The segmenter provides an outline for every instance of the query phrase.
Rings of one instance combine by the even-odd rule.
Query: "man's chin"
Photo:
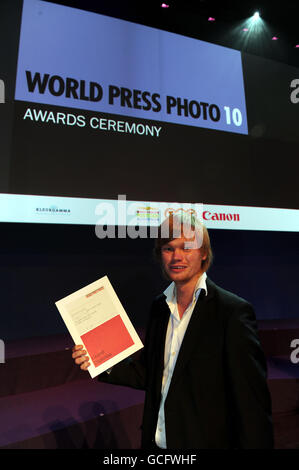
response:
[[[188,275],[186,271],[185,270],[179,271],[167,270],[166,273],[169,278],[174,281],[177,280],[183,281],[188,279]]]

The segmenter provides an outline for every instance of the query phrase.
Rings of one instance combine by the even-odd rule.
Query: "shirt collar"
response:
[[[205,271],[199,278],[195,287],[193,295],[193,302],[195,297],[196,302],[197,300],[202,288],[205,292],[205,295],[208,295],[206,282],[207,276]],[[166,297],[166,302],[169,303],[176,302],[176,293],[175,284],[173,281],[165,290],[164,292],[163,292]]]

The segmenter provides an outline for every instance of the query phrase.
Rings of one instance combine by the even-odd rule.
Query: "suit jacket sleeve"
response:
[[[255,314],[251,305],[247,303],[243,303],[242,305],[238,306],[228,319],[226,337],[226,356],[230,385],[232,404],[232,408],[234,411],[235,428],[238,432],[239,447],[244,449],[251,448],[273,448],[273,438],[271,412],[271,400],[267,384],[267,370],[266,361],[258,338]]]

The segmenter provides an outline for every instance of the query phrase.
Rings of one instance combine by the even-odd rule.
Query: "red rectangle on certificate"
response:
[[[126,328],[120,315],[117,315],[85,334],[81,336],[81,338],[92,361],[95,367],[100,365],[133,345],[134,343],[129,333]]]

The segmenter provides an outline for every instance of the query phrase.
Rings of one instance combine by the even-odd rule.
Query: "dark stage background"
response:
[[[154,296],[159,294],[168,284],[162,277],[159,266],[155,263],[152,253],[154,242],[150,239],[109,239],[101,240],[96,237],[93,227],[81,226],[28,224],[1,224],[1,277],[3,314],[1,316],[1,337],[7,340],[25,337],[66,333],[67,331],[53,302],[107,274],[127,312],[136,327],[145,327],[149,307]],[[255,308],[258,319],[277,319],[298,318],[296,296],[299,256],[298,233],[220,230],[210,230],[211,241],[214,251],[214,262],[208,274],[215,282],[252,302]]]

